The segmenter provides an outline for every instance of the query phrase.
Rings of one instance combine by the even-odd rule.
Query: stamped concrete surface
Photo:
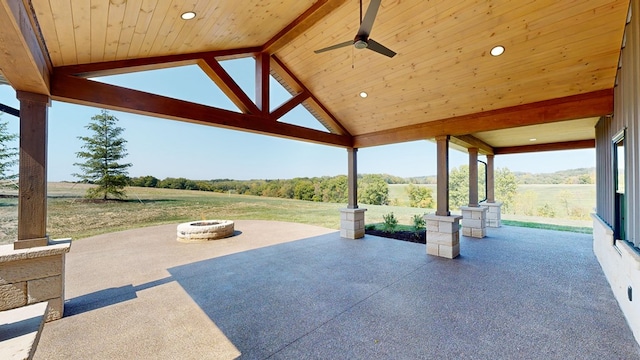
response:
[[[489,230],[486,239],[461,238],[461,256],[453,261],[426,255],[424,245],[368,236],[360,240],[341,239],[338,231],[300,224],[264,221],[236,221],[236,236],[200,244],[184,244],[176,241],[176,224],[112,233],[74,242],[67,257],[65,318],[46,324],[34,359],[303,359],[640,359],[640,352],[592,252],[590,235],[507,227]]]

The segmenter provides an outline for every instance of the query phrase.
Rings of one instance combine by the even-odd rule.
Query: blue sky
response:
[[[347,173],[347,153],[346,149],[249,133],[120,112],[111,111],[119,120],[119,125],[125,129],[123,136],[127,139],[128,161],[134,165],[129,170],[130,177],[152,175],[161,179],[168,177],[183,177],[191,179],[284,179],[297,177],[332,176]],[[191,66],[101,78],[97,80],[231,110],[237,110],[231,101],[195,66]],[[49,109],[48,148],[48,181],[74,181],[72,174],[79,170],[72,164],[77,162],[75,153],[81,150],[82,143],[77,136],[91,136],[85,128],[91,117],[99,113],[100,109],[54,101]],[[358,173],[386,173],[404,177],[436,174],[436,153],[435,144],[427,140],[361,149],[358,153]],[[560,170],[595,166],[595,149],[529,154],[503,155],[495,157],[495,167],[506,167],[513,171],[540,172],[552,172]],[[223,66],[250,97],[254,96],[254,72],[252,58],[222,62]],[[301,106],[284,116],[283,121],[318,129],[323,129]],[[0,103],[19,108],[14,90],[6,85],[0,85]],[[275,108],[290,96],[273,80],[271,106]],[[451,149],[450,154],[450,169],[468,163],[467,154]],[[18,118],[2,113],[0,120],[9,122],[9,131],[19,133]]]

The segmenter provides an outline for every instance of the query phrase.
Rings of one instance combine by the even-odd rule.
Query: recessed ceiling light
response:
[[[188,11],[190,12],[186,12],[180,15],[183,20],[190,20],[196,17],[196,13],[192,11]]]
[[[359,93],[359,95],[361,98],[365,98],[369,95],[365,92],[363,91]]]
[[[499,45],[494,47],[493,47],[490,52],[492,56],[499,56],[503,54],[505,50],[505,49],[503,46]]]
[[[538,139],[534,138],[530,138],[529,141],[532,142],[536,141]]]

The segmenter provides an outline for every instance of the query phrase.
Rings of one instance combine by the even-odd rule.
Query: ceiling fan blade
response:
[[[353,45],[353,41],[352,40],[344,42],[317,50],[314,51],[316,54],[332,50]]]
[[[367,49],[369,49],[376,52],[389,57],[391,58],[395,56],[396,52],[393,51],[384,46],[377,42],[371,39],[368,39],[368,44]]]
[[[371,0],[364,17],[360,25],[357,35],[367,37],[370,35],[373,25],[375,19],[380,5],[382,0]]]

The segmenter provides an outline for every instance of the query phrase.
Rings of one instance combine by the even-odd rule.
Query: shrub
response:
[[[383,225],[383,229],[385,232],[394,233],[398,224],[398,221],[392,211],[391,213],[383,215],[383,221],[384,219]]]
[[[555,210],[554,209],[550,204],[546,203],[543,206],[538,208],[537,211],[538,216],[547,217],[552,218],[556,216]]]
[[[426,225],[426,222],[423,216],[424,215],[419,215],[417,214],[412,217],[412,221],[414,229],[414,236],[419,237],[419,235],[420,231],[424,229]]]
[[[417,232],[425,228],[426,224],[426,222],[423,215],[419,215],[417,214],[412,217],[412,221],[415,232]]]

